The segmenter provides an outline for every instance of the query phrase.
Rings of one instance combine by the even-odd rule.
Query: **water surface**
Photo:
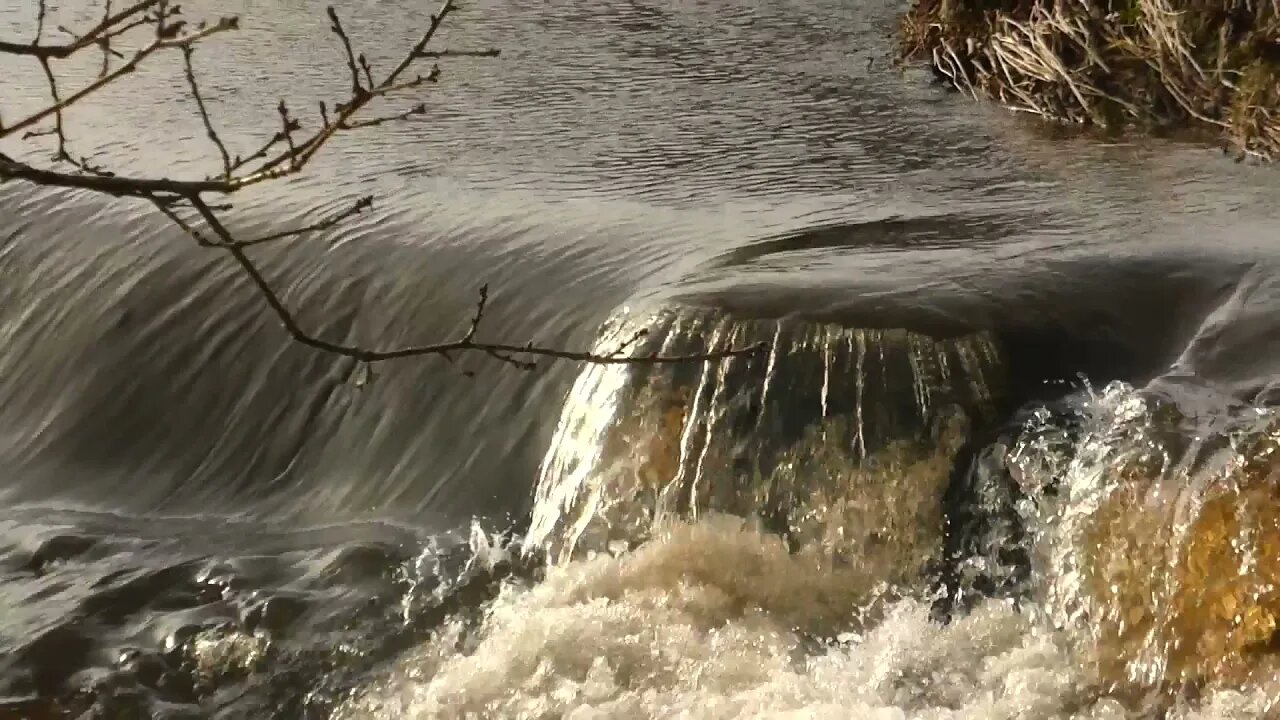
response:
[[[501,57],[449,59],[440,83],[401,103],[427,102],[425,117],[341,137],[306,176],[234,198],[231,226],[245,236],[275,232],[374,192],[375,209],[342,226],[259,254],[299,320],[331,337],[383,347],[464,333],[481,283],[493,287],[483,334],[508,341],[608,348],[621,327],[651,327],[651,342],[696,348],[753,337],[777,342],[770,358],[657,372],[548,364],[529,374],[482,358],[412,360],[379,366],[363,388],[351,363],[296,346],[225,258],[195,246],[143,204],[9,183],[0,190],[0,676],[3,704],[114,719],[132,712],[168,717],[761,717],[1149,717],[1258,717],[1272,687],[1168,688],[1158,652],[1119,671],[1151,696],[1099,680],[1093,655],[1101,645],[1075,623],[1082,603],[1096,619],[1116,610],[1062,591],[1082,541],[1062,518],[1108,491],[1138,445],[1134,405],[1177,408],[1182,420],[1160,431],[1161,476],[1192,501],[1223,482],[1191,441],[1251,452],[1239,438],[1266,436],[1274,393],[1280,200],[1273,169],[1237,164],[1212,149],[1162,139],[1061,137],[932,85],[925,70],[890,66],[897,2],[523,4],[479,0],[449,18],[440,47],[502,47]],[[241,14],[244,28],[201,47],[197,68],[225,138],[242,151],[270,132],[281,96],[301,115],[344,90],[341,57],[322,13],[297,3],[192,2],[189,15]],[[205,173],[217,167],[174,58],[163,58],[67,116],[79,153],[142,173]],[[352,36],[380,68],[413,42],[428,10],[395,1],[338,7]],[[525,532],[554,547],[569,516],[592,527],[608,510],[595,557],[571,552],[545,571]],[[1025,494],[1066,483],[1055,503],[978,502],[973,478],[1006,478],[1017,465]],[[39,69],[2,59],[5,116],[44,100]],[[34,8],[9,0],[0,31],[30,34]],[[96,5],[58,6],[59,23],[93,23]],[[64,68],[68,88],[92,75],[91,64]]]

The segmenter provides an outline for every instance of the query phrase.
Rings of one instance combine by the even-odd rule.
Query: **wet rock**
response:
[[[1280,674],[1280,414],[1248,408],[1226,420],[1216,415],[1217,430],[1194,430],[1193,418],[1136,391],[1110,388],[1092,401],[1090,425],[1072,452],[1021,479],[1033,486],[1037,473],[1061,483],[1054,495],[1038,494],[1036,553],[1048,612],[1079,641],[1102,686],[1137,696],[1152,690],[1180,692],[1205,687],[1244,687]]]
[[[88,551],[97,544],[97,540],[91,537],[70,535],[57,535],[46,540],[33,552],[25,565],[25,569],[37,575],[43,575],[51,565],[69,560]]]
[[[836,515],[847,515],[858,502],[867,510],[857,519],[847,518],[854,528],[876,524],[870,499],[877,484],[888,495],[903,481],[895,473],[923,473],[922,493],[933,492],[928,500],[900,498],[936,518],[955,457],[974,428],[992,422],[1006,390],[1005,364],[994,338],[982,333],[940,339],[902,329],[860,329],[807,321],[740,318],[706,308],[674,308],[643,320],[647,345],[638,352],[695,353],[766,342],[772,347],[767,355],[657,367],[593,366],[583,370],[568,398],[540,477],[527,544],[562,559],[581,552],[626,550],[644,541],[655,527],[672,518],[692,519],[713,512],[760,518],[768,529],[789,538],[793,545],[816,542],[819,524],[834,527]],[[920,547],[901,523],[881,528],[879,546]],[[612,347],[636,331],[623,322],[598,342],[600,349]],[[932,538],[941,537],[937,522],[924,521]],[[853,557],[851,539],[835,555]],[[874,545],[875,532],[858,538]]]
[[[274,595],[253,604],[244,614],[243,623],[248,632],[264,631],[273,634],[282,633],[308,610],[308,603],[301,597],[286,595]]]
[[[1159,685],[1241,684],[1280,670],[1280,454],[1280,434],[1262,443],[1249,442],[1241,464],[1200,479],[1202,488],[1172,486],[1140,465],[1119,468],[1122,484],[1100,504],[1086,527],[1082,563],[1103,639],[1097,652],[1100,675],[1116,685],[1138,680]]]
[[[147,652],[134,648],[130,648],[121,652],[117,662],[120,672],[131,677],[141,685],[148,687],[155,687],[161,677],[167,670],[168,666],[163,657],[156,653]]]
[[[63,693],[71,676],[86,664],[94,648],[94,642],[84,627],[72,620],[61,625],[49,629],[10,657],[0,661],[0,676],[8,678],[11,692],[24,686],[36,695],[47,697],[58,697]]]

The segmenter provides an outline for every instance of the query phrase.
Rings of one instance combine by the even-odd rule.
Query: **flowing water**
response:
[[[279,231],[374,192],[375,208],[340,227],[256,252],[298,319],[326,336],[381,347],[465,333],[481,283],[492,285],[483,336],[631,352],[689,352],[767,341],[769,353],[663,367],[542,363],[530,373],[483,358],[405,360],[366,370],[292,344],[228,259],[194,245],[142,203],[6,183],[0,198],[0,717],[48,718],[673,718],[1248,718],[1280,716],[1280,416],[1274,406],[1280,384],[1280,187],[1273,168],[1249,166],[1183,141],[1055,134],[932,85],[927,70],[890,66],[897,2],[531,3],[477,0],[449,19],[439,47],[502,47],[500,58],[450,58],[422,117],[343,135],[306,176],[235,197],[226,218],[244,238]],[[242,15],[243,30],[211,41],[195,55],[210,106],[229,144],[242,152],[271,131],[280,97],[299,114],[344,92],[342,60],[322,12],[305,4],[202,0],[185,6],[191,16]],[[217,165],[174,58],[165,57],[67,115],[76,152],[141,173],[205,173]],[[426,6],[391,0],[340,5],[349,32],[378,68],[393,62],[428,18]],[[39,67],[0,58],[0,113],[12,118],[45,98]],[[30,35],[36,3],[3,0],[3,37]],[[101,8],[87,1],[52,5],[49,27],[90,25]],[[92,78],[97,60],[59,65],[68,88]],[[42,159],[44,139],[4,147]]]

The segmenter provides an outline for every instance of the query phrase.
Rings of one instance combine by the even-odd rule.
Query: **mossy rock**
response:
[[[1251,434],[1218,456],[1230,458],[1215,470],[1188,475],[1160,473],[1154,464],[1140,459],[1115,469],[1113,489],[1086,521],[1077,547],[1094,637],[1096,668],[1104,685],[1138,690],[1156,687],[1184,689],[1208,686],[1240,687],[1280,672],[1280,420],[1263,431]]]
[[[532,542],[549,544],[553,555],[636,545],[663,523],[719,512],[757,520],[795,545],[826,544],[833,564],[858,563],[858,553],[831,540],[837,516],[871,529],[878,522],[869,504],[863,517],[853,518],[852,498],[897,492],[903,473],[916,473],[918,487],[939,512],[954,460],[975,426],[994,422],[1007,379],[998,346],[985,334],[939,339],[903,330],[861,330],[795,320],[780,321],[733,318],[717,311],[682,309],[646,321],[646,345],[638,350],[690,353],[765,340],[775,348],[771,355],[683,365],[586,368],[566,404],[536,492]],[[877,542],[890,543],[908,533],[906,521],[881,528]],[[939,536],[935,521],[924,519],[930,539]]]

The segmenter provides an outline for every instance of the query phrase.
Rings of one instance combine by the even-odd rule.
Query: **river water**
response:
[[[492,285],[484,337],[608,350],[645,328],[644,349],[695,350],[768,340],[768,356],[658,368],[544,363],[532,373],[478,358],[404,360],[363,371],[292,343],[225,257],[194,246],[144,204],[7,183],[0,197],[0,717],[333,718],[467,717],[1252,718],[1280,712],[1276,487],[1280,199],[1275,173],[1184,141],[1058,134],[932,85],[927,70],[891,66],[897,2],[531,3],[476,0],[448,20],[439,48],[501,47],[500,58],[450,58],[421,118],[341,136],[306,176],[236,197],[227,218],[244,237],[282,230],[374,192],[375,209],[336,229],[257,252],[299,320],[329,336],[380,347],[464,333],[481,283]],[[281,96],[300,114],[344,91],[342,60],[322,12],[303,3],[200,2],[185,5],[190,16],[242,15],[243,29],[202,46],[196,64],[225,138],[242,152],[271,131]],[[171,56],[85,103],[67,119],[78,153],[142,173],[207,173],[217,165]],[[386,0],[338,7],[356,44],[384,68],[427,21],[428,7]],[[0,78],[6,118],[44,99],[39,69],[5,57]],[[26,38],[34,25],[32,3],[4,0],[0,29]],[[100,9],[73,2],[52,8],[60,23],[84,27]],[[93,62],[59,67],[69,87],[92,76]]]

